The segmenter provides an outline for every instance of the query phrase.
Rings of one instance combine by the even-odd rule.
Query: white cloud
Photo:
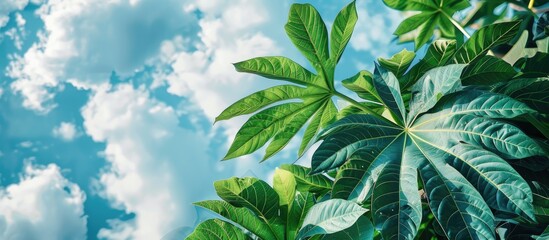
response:
[[[74,124],[69,122],[61,122],[59,126],[55,127],[52,131],[53,135],[63,140],[64,141],[71,141],[78,137],[79,133]]]
[[[183,12],[183,2],[176,0],[168,0],[160,2],[153,0],[132,1],[128,0],[48,0],[37,12],[44,23],[44,29],[40,36],[40,41],[29,48],[23,56],[14,56],[8,69],[8,75],[16,80],[11,85],[13,91],[20,93],[24,99],[23,106],[45,114],[55,106],[53,102],[54,94],[60,84],[66,81],[81,87],[92,88],[107,82],[113,70],[123,77],[131,76],[137,69],[141,68],[147,59],[156,55],[163,40],[170,39],[177,34],[187,34],[194,35],[193,29],[196,24],[195,15]]]
[[[6,26],[10,19],[9,18],[9,14],[14,11],[18,11],[23,9],[28,5],[29,1],[30,0],[3,0],[1,1],[0,2],[0,28]]]
[[[101,90],[94,94],[82,111],[86,132],[96,141],[106,143],[104,154],[109,164],[99,176],[98,182],[100,194],[109,200],[114,207],[135,214],[135,218],[128,221],[120,221],[114,220],[110,222],[111,228],[100,230],[98,237],[106,239],[159,239],[169,231],[182,226],[193,226],[195,219],[195,212],[192,202],[213,197],[208,194],[214,180],[223,178],[230,174],[230,169],[217,169],[217,159],[210,159],[212,154],[208,149],[209,139],[205,134],[193,130],[180,128],[178,117],[174,109],[150,97],[148,91],[143,87],[136,89],[128,84],[120,84],[112,90]]]
[[[86,226],[87,218],[84,214],[83,207],[83,203],[85,200],[85,195],[76,184],[70,182],[61,175],[59,167],[53,164],[44,167],[36,166],[29,164],[22,175],[19,183],[12,184],[4,188],[0,188],[0,239],[42,239],[46,240],[69,239],[85,239],[87,230]]]
[[[374,0],[363,0],[357,2],[358,21],[355,28],[350,44],[352,48],[358,51],[369,51],[373,56],[380,57],[385,56],[389,51],[389,44],[394,37],[393,32],[402,20],[402,17],[399,12],[388,8],[379,2],[374,2]],[[379,4],[378,7],[374,5]]]

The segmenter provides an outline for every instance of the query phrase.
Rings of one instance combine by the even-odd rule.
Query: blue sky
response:
[[[259,164],[261,152],[230,161],[219,162],[246,116],[213,125],[213,119],[228,105],[246,95],[278,82],[235,72],[231,63],[262,55],[284,55],[292,58],[311,69],[286,36],[283,29],[291,1],[245,0],[224,1],[218,0],[1,0],[0,7],[0,239],[157,239],[185,235],[199,220],[212,216],[193,207],[191,202],[215,198],[213,181],[234,176],[255,176],[269,181],[276,166],[296,161],[297,146],[292,141],[288,148],[269,161]],[[359,23],[335,76],[342,80],[362,69],[372,70],[374,57],[387,57],[407,46],[397,46],[392,40],[392,33],[401,19],[399,14],[386,8],[378,0],[358,0]],[[310,2],[318,8],[328,25],[346,2],[340,1],[317,0],[295,2]],[[297,163],[309,165],[309,154]]]

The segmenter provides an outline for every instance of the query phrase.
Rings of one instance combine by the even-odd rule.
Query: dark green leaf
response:
[[[461,76],[461,80],[463,85],[490,85],[495,83],[504,82],[510,79],[517,74],[517,73],[511,65],[504,61],[499,58],[487,55],[479,58],[464,69]]]
[[[310,170],[311,169],[297,165],[282,164],[280,168],[290,172],[294,175],[297,183],[297,189],[302,192],[324,193],[330,190],[332,186],[332,181],[326,177],[322,175],[309,175]]]
[[[234,226],[227,222],[217,219],[210,219],[203,222],[196,227],[193,233],[186,238],[188,240],[202,240],[206,239],[211,240],[247,240],[251,238],[243,233],[240,229]]]

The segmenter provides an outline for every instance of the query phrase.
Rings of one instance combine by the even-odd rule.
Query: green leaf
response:
[[[281,207],[284,206],[289,209],[294,200],[296,191],[296,181],[292,173],[282,169],[276,169],[273,179],[273,188],[277,193],[279,197],[279,204]]]
[[[317,92],[293,85],[280,85],[259,91],[241,99],[230,106],[221,113],[214,121],[226,120],[238,116],[252,113],[272,104],[282,101],[292,99],[313,97],[319,95]]]
[[[358,16],[356,10],[356,5],[355,1],[353,1],[339,12],[335,19],[334,24],[333,22],[330,38],[330,42],[331,58],[336,64],[339,60],[345,48],[351,37],[356,23],[358,19]]]
[[[289,213],[288,215],[287,230],[286,228],[287,235],[287,239],[295,239],[297,232],[301,227],[304,219],[309,210],[315,203],[314,196],[311,192],[306,192],[302,193],[298,192],[295,198]]]
[[[298,131],[323,103],[323,98],[316,101],[309,101],[305,103],[289,103],[272,107],[262,111],[252,116],[242,127],[237,133],[234,140],[229,149],[224,159],[229,159],[245,155],[255,151],[267,143],[272,137],[274,139],[269,146],[264,160],[281,150]]]
[[[509,161],[547,154],[541,146],[518,128],[502,120],[534,114],[534,110],[509,96],[483,91],[470,87],[449,94],[451,86],[438,93],[430,93],[436,97],[435,103],[422,104],[405,117],[410,120],[413,112],[426,112],[404,126],[395,125],[368,114],[352,115],[335,122],[320,133],[324,140],[312,157],[313,173],[341,167],[332,192],[333,196],[352,199],[371,195],[372,216],[376,228],[384,239],[413,239],[417,233],[423,216],[418,190],[422,188],[427,194],[427,200],[433,213],[447,237],[451,239],[494,239],[495,220],[489,206],[508,215],[518,215],[532,219],[532,204],[535,200],[521,176],[501,158],[505,157]],[[425,79],[411,87],[426,94],[433,91],[434,85],[445,83],[441,79],[452,74],[443,74],[433,78],[441,82],[425,84]],[[420,187],[417,182],[418,171],[423,181]]]
[[[520,25],[521,21],[512,21],[508,22],[498,23],[486,26],[475,32],[456,52],[454,56],[457,63],[468,63],[472,62],[478,58],[484,56],[485,53],[493,47],[506,43],[515,36]]]
[[[226,202],[218,200],[208,200],[210,201],[205,201],[194,203],[196,205],[204,208],[216,213],[246,229],[255,235],[265,240],[277,239],[274,230],[271,226],[263,220],[259,219],[250,209],[244,208],[238,208],[233,206]]]
[[[545,64],[539,64],[541,63],[545,63],[549,62],[549,54],[547,53],[537,52],[533,57],[527,58],[519,60],[515,65],[515,67],[519,67],[521,69],[521,73],[520,77],[523,78],[547,77],[549,77],[549,70]]]
[[[313,86],[321,88],[329,88],[323,80],[316,77],[309,71],[290,59],[283,57],[258,57],[240,62],[234,64],[236,70],[240,72],[253,73],[268,78],[282,80],[298,84],[309,86]]]
[[[256,214],[263,218],[265,220],[271,219],[278,216],[279,204],[279,196],[267,183],[259,179],[247,177],[248,178],[239,178],[234,177],[225,180],[215,181],[214,186],[218,196],[235,207],[245,207],[252,210]]]
[[[338,111],[335,105],[332,101],[327,100],[324,104],[316,113],[312,118],[309,124],[304,133],[302,142],[301,143],[298,154],[301,157],[305,152],[308,149],[316,142],[316,138],[317,134],[320,130],[324,128],[334,121],[337,115]]]
[[[318,73],[323,73],[329,80],[332,79],[326,71],[327,62],[329,58],[328,45],[328,35],[326,27],[318,11],[311,4],[292,4],[289,14],[288,21],[285,26],[286,33],[294,44],[311,63],[314,66]]]
[[[355,200],[358,202],[362,202],[370,196],[373,185],[377,180],[381,171],[390,160],[383,153],[388,150],[389,145],[382,149],[371,147],[361,148],[354,153],[345,164],[341,166],[336,177],[332,190],[332,198],[339,198],[351,200]]]
[[[185,239],[190,240],[201,240],[205,239],[214,240],[247,240],[251,238],[243,233],[240,229],[234,226],[227,222],[217,219],[210,219],[203,222],[197,226],[193,232]]]
[[[297,165],[283,164],[280,168],[290,172],[294,175],[297,185],[297,189],[302,192],[323,193],[328,192],[332,187],[332,181],[326,177],[322,175],[309,175],[310,169],[308,168]]]
[[[405,49],[391,57],[390,59],[378,58],[379,64],[385,68],[386,69],[392,72],[398,78],[402,76],[406,71],[412,62],[415,57],[415,53]]]
[[[338,232],[346,229],[352,226],[367,210],[353,202],[340,199],[331,199],[314,205],[309,211],[303,222],[303,226],[299,231],[296,239],[301,239],[319,234],[329,234]]]
[[[481,194],[489,206],[497,210],[523,216],[535,221],[533,205],[532,204],[532,192],[524,179],[504,160],[495,154],[477,147],[465,144],[459,144],[448,150],[444,150],[450,154],[448,161],[453,166],[470,182],[478,189],[482,189]],[[507,184],[510,182],[514,184]]]
[[[404,136],[400,136],[390,145],[383,155],[388,163],[380,173],[376,183],[373,188],[372,201],[372,213],[374,224],[377,230],[381,232],[383,239],[413,239],[419,228],[422,216],[422,211],[421,200],[418,191],[416,163],[413,163],[422,155],[417,153],[417,149],[413,147],[406,147],[402,152],[403,146],[411,145],[410,139]]]
[[[331,234],[325,235],[322,238],[322,240],[345,240],[366,239],[373,239],[374,231],[372,224],[368,218],[364,216],[362,216],[350,227],[342,231]]]
[[[549,76],[544,78],[520,79],[513,80],[497,86],[491,91],[504,94],[514,98],[526,104],[530,107],[542,113],[549,114]]]
[[[410,104],[409,121],[413,121],[418,115],[427,111],[433,107],[439,101],[441,97],[459,90],[461,87],[460,76],[466,65],[460,64],[455,64],[447,66],[440,67],[430,70],[424,74],[412,88],[412,97],[409,104]]]
[[[436,67],[444,66],[448,61],[452,57],[456,50],[456,42],[448,40],[437,40],[430,45],[424,58],[420,60],[417,64],[413,66],[407,74],[403,76],[401,84],[404,87],[401,89],[408,89],[411,85],[415,84],[418,79],[422,76],[429,70]]]
[[[311,163],[312,167],[312,174],[333,169],[342,165],[345,161],[351,157],[356,150],[366,147],[377,147],[382,148],[390,143],[393,138],[400,134],[399,128],[386,122],[369,115],[352,115],[337,122],[325,129],[321,135],[330,134],[324,141],[313,155]],[[337,134],[331,134],[331,132],[337,132]]]
[[[408,18],[402,21],[395,32],[395,35],[400,37],[417,30],[418,34],[413,39],[415,43],[415,47],[416,51],[424,45],[433,35],[435,28],[439,29],[443,37],[455,37],[455,28],[450,20],[453,14],[470,6],[467,0],[450,0],[440,1],[418,0],[407,1],[391,0],[383,0],[389,6],[401,10],[410,10],[419,11],[419,13]]]
[[[356,93],[360,98],[371,101],[380,102],[382,101],[374,87],[373,80],[373,76],[370,72],[363,70],[358,73],[354,76],[349,78],[342,81],[342,85],[348,89]]]
[[[448,238],[453,239],[495,239],[493,231],[495,227],[494,218],[490,209],[476,189],[462,176],[453,168],[445,165],[437,159],[434,152],[422,144],[424,148],[420,148],[422,152],[428,154],[420,167],[420,173],[424,188],[427,194],[430,207],[436,218],[444,230]]]
[[[400,90],[399,83],[397,79],[393,73],[386,70],[380,66],[376,64],[373,81],[372,81],[374,88],[379,95],[382,102],[390,111],[397,123],[403,124],[402,123],[406,122],[405,115],[406,117],[404,104]]]
[[[504,82],[510,79],[517,74],[517,73],[511,65],[504,61],[499,58],[487,55],[479,58],[464,69],[461,77],[461,81],[463,85],[490,85],[495,83]]]

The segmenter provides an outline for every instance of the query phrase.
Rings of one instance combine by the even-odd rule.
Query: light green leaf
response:
[[[342,231],[331,234],[325,235],[322,238],[322,240],[346,240],[367,239],[373,239],[374,233],[374,229],[370,220],[366,216],[362,216],[350,227]]]
[[[461,81],[463,85],[489,85],[500,82],[505,82],[510,79],[517,74],[513,67],[504,61],[499,58],[494,57],[486,55],[478,59],[466,67],[463,71],[461,77]]]
[[[297,165],[282,164],[280,168],[290,172],[294,175],[297,185],[297,189],[302,192],[323,193],[327,192],[331,189],[332,185],[332,181],[326,177],[322,175],[309,175],[310,170],[311,169]]]
[[[275,138],[267,149],[267,153],[264,160],[280,150],[287,144],[292,137],[296,135],[299,129],[315,112],[322,104],[322,99],[319,101],[309,101],[305,103],[289,103],[272,107],[262,111],[252,116],[242,127],[237,133],[224,159],[229,159],[245,155],[255,151],[267,143],[271,138]]]
[[[401,77],[406,71],[412,62],[415,57],[415,53],[404,49],[402,51],[396,54],[389,59],[379,58],[378,57],[379,64],[385,68],[386,69],[394,73],[397,78]]]
[[[317,141],[316,137],[318,132],[334,121],[337,115],[338,111],[334,103],[328,99],[327,99],[324,104],[316,113],[312,118],[309,124],[304,133],[303,137],[298,154],[301,157],[305,152],[307,150]]]
[[[427,111],[433,107],[443,96],[452,93],[461,89],[460,75],[465,67],[465,64],[454,64],[448,66],[440,67],[430,70],[419,79],[417,83],[412,86],[412,96],[410,103],[409,121],[413,121],[418,115]]]
[[[356,9],[356,5],[355,1],[353,1],[339,12],[332,26],[330,38],[330,43],[331,57],[333,62],[338,63],[344,50],[351,37],[356,23],[358,19]]]
[[[250,237],[243,233],[243,231],[227,222],[217,219],[210,219],[203,222],[197,226],[193,232],[185,239],[190,240],[202,240],[206,239],[211,240],[251,240]]]
[[[475,32],[455,53],[454,57],[457,63],[468,63],[472,62],[478,58],[484,56],[485,53],[493,47],[506,43],[515,36],[520,26],[521,21],[512,21],[508,22],[498,23],[486,26]]]
[[[274,79],[283,80],[294,83],[309,86],[313,86],[321,88],[329,88],[322,79],[314,77],[316,76],[292,60],[284,57],[259,57],[240,62],[234,64],[236,70],[240,72],[253,73],[267,78]]]
[[[353,202],[340,199],[331,199],[314,205],[309,211],[303,222],[303,226],[299,231],[296,239],[301,239],[319,234],[329,234],[339,232],[352,226],[367,210]]]
[[[377,102],[381,102],[381,99],[378,94],[373,84],[373,76],[370,72],[363,70],[358,73],[354,76],[349,78],[342,81],[342,85],[348,89],[354,92],[363,99]]]
[[[406,89],[412,85],[422,76],[429,70],[436,67],[444,66],[448,61],[452,57],[456,50],[456,42],[453,40],[437,40],[430,45],[424,58],[420,60],[417,64],[412,67],[409,72],[400,79],[402,79],[401,83],[402,89]]]
[[[273,188],[277,193],[279,197],[279,204],[281,207],[284,206],[289,209],[294,200],[296,191],[296,181],[292,173],[282,169],[276,169],[273,179]]]
[[[278,216],[279,204],[279,198],[277,193],[264,181],[254,178],[246,177],[248,178],[239,178],[234,177],[225,180],[215,181],[214,186],[218,196],[235,207],[245,207],[252,210],[256,214],[265,220],[271,219]]]
[[[292,4],[289,14],[288,21],[285,26],[286,33],[294,44],[300,51],[311,63],[315,68],[319,74],[323,74],[329,80],[333,80],[333,73],[331,73],[332,77],[327,71],[327,62],[329,58],[328,43],[328,35],[326,27],[318,11],[311,4]]]
[[[259,91],[241,99],[230,106],[221,113],[214,121],[226,120],[238,116],[252,113],[272,104],[286,100],[298,98],[306,98],[318,96],[320,93],[311,90],[293,85],[280,85]]]
[[[267,223],[263,220],[259,219],[250,209],[244,208],[238,208],[233,206],[226,202],[218,200],[208,200],[210,201],[205,201],[194,203],[196,205],[204,208],[216,213],[246,229],[255,235],[262,239],[267,240],[277,239],[273,228]]]

